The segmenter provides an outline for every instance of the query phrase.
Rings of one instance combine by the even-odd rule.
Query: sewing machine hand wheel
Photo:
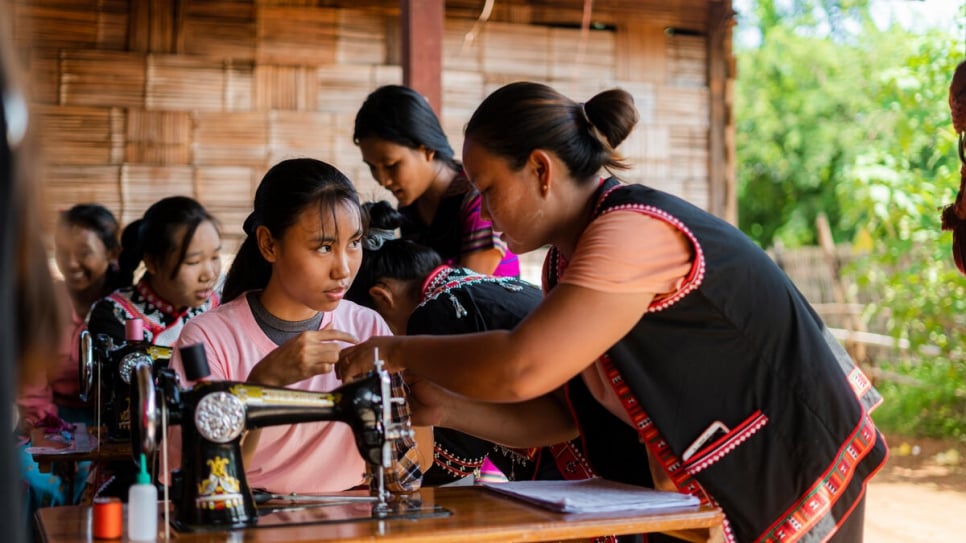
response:
[[[95,366],[94,341],[89,331],[83,330],[80,335],[79,377],[80,385],[79,396],[82,401],[89,401],[93,389],[95,372]]]
[[[135,402],[135,411],[132,415],[131,435],[134,454],[136,458],[142,453],[149,456],[154,453],[157,447],[157,415],[158,411],[157,398],[154,381],[152,365],[147,363],[140,363],[135,370],[135,379],[132,385],[132,398]]]

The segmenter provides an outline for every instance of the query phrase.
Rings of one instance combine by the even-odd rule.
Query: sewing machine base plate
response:
[[[407,502],[390,503],[387,512],[377,511],[374,502],[278,504],[269,502],[259,507],[258,521],[252,525],[234,526],[230,525],[208,526],[185,525],[176,521],[171,523],[177,532],[199,532],[301,525],[394,520],[402,519],[413,520],[451,516],[452,512],[438,505]]]

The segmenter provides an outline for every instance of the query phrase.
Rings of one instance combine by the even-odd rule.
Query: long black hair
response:
[[[265,288],[271,276],[271,265],[261,254],[255,233],[258,226],[265,226],[274,238],[281,239],[289,228],[296,223],[301,213],[311,206],[317,206],[324,212],[334,213],[339,206],[348,202],[360,210],[360,217],[364,217],[357,192],[351,181],[341,171],[329,164],[312,158],[299,158],[282,161],[269,169],[262,179],[256,191],[252,212],[245,221],[244,230],[247,235],[236,256],[226,277],[222,298],[223,302],[228,302],[248,290]]]
[[[346,298],[366,307],[374,308],[374,302],[368,290],[381,279],[390,278],[409,283],[409,289],[419,289],[421,284],[430,273],[442,263],[442,259],[434,250],[411,241],[395,238],[394,232],[402,223],[402,216],[388,201],[364,203],[364,209],[369,217],[369,227],[363,243],[363,259],[358,273],[349,290],[346,294]]]
[[[456,171],[461,168],[454,157],[454,152],[441,126],[438,118],[426,98],[411,88],[397,85],[387,85],[378,88],[369,95],[357,113],[354,127],[353,140],[356,144],[368,137],[374,137],[413,149],[424,147],[435,152],[435,158]]]
[[[189,246],[198,227],[202,222],[209,221],[219,230],[219,223],[197,200],[184,196],[172,196],[160,200],[150,206],[142,218],[136,220],[125,227],[121,239],[122,250],[119,259],[119,273],[124,285],[132,285],[134,272],[144,257],[153,257],[159,262],[163,262],[178,249],[180,253],[169,277],[174,278],[183,261]],[[180,240],[174,237],[180,227],[186,227]]]

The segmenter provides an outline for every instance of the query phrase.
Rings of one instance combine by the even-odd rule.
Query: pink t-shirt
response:
[[[365,464],[356,447],[353,435],[348,425],[340,422],[314,422],[263,427],[253,461],[245,467],[249,486],[279,493],[312,493],[342,491],[364,482]],[[187,321],[178,341],[177,347],[203,342],[211,373],[210,380],[245,381],[254,366],[277,347],[264,333],[255,320],[246,295],[242,294],[237,299]],[[361,340],[378,335],[391,335],[390,329],[377,312],[343,300],[335,311],[324,314],[320,328],[331,325],[333,329],[351,333]],[[331,372],[289,385],[294,390],[331,391],[343,383]],[[169,461],[171,470],[180,465],[180,428],[172,428],[168,438]],[[177,348],[170,363],[185,384],[184,370]]]
[[[62,332],[56,364],[52,364],[46,372],[36,372],[31,381],[21,386],[16,402],[19,408],[21,418],[33,426],[47,415],[59,416],[58,405],[79,408],[85,405],[79,398],[80,385],[79,380],[79,335],[86,327],[84,319],[76,313],[65,286],[61,281],[54,286],[62,294],[59,298],[62,302],[62,315],[69,317],[62,322]]]
[[[559,282],[608,293],[652,293],[655,300],[673,295],[682,285],[692,266],[691,244],[684,233],[662,220],[634,211],[616,211],[607,214],[591,222],[581,236]],[[581,375],[593,396],[612,413],[630,424],[630,418],[613,389],[600,363],[596,362],[583,371]]]

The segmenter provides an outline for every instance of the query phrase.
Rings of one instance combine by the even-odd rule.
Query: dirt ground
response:
[[[938,543],[966,541],[966,444],[959,442],[886,436],[892,453],[886,466],[870,483],[867,493],[865,529],[865,543]]]

